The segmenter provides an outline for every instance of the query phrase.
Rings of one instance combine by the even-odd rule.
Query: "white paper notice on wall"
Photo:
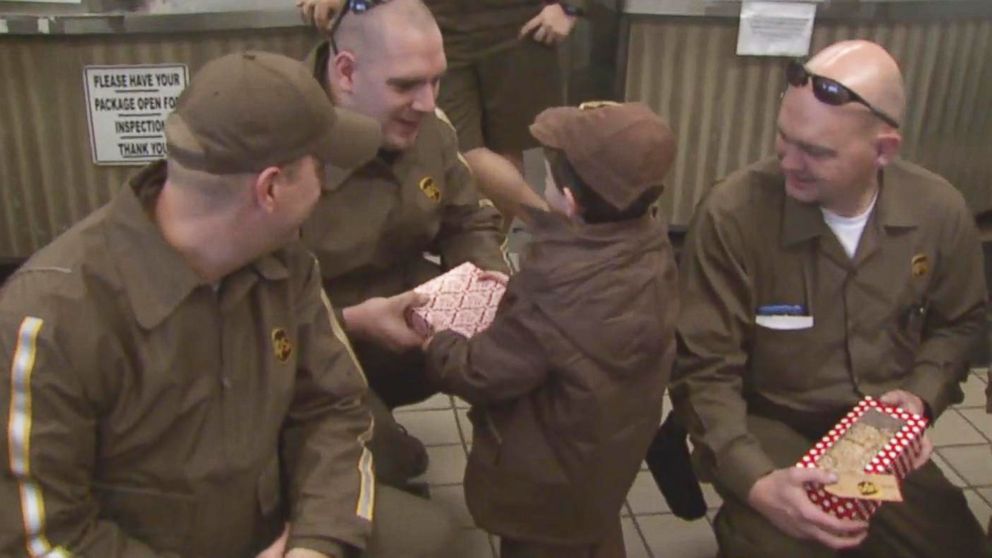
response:
[[[93,160],[97,164],[123,165],[138,164],[163,158],[166,154],[165,120],[175,107],[179,95],[188,82],[188,67],[184,64],[164,64],[160,65],[84,66],[83,76]]]
[[[786,56],[803,56],[808,55],[816,11],[816,4],[805,3],[757,1],[746,0],[742,3],[737,49],[737,55]]]

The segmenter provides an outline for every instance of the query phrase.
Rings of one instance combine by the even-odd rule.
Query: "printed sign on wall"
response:
[[[174,109],[178,96],[188,83],[188,67],[183,64],[161,65],[86,66],[83,70],[91,144],[94,163],[112,165],[139,164],[164,158],[166,154],[165,130],[165,118]]]
[[[816,5],[811,3],[776,2],[744,0],[741,10],[737,49],[737,55],[786,56],[800,57],[808,55],[816,13]]]

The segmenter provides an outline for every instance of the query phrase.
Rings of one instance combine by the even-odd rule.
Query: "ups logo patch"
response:
[[[927,256],[924,254],[916,254],[911,261],[911,272],[914,277],[921,277],[925,275],[929,272],[929,262]]]
[[[282,328],[274,328],[271,333],[274,355],[281,362],[286,362],[292,354],[293,350],[293,344],[285,330]]]
[[[869,481],[862,481],[857,484],[858,490],[862,496],[873,496],[879,494],[880,490],[873,482]]]
[[[432,177],[428,176],[421,179],[418,185],[420,189],[429,200],[437,204],[441,199],[441,193],[435,181]]]

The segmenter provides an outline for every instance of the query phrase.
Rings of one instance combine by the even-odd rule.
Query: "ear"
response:
[[[267,213],[274,213],[277,203],[277,189],[278,183],[281,179],[282,170],[278,167],[273,166],[263,169],[256,177],[252,188],[254,204]]]
[[[583,210],[576,200],[570,187],[564,187],[562,190],[563,196],[565,200],[565,212],[568,217],[573,219],[581,216]]]
[[[328,61],[328,76],[335,85],[343,92],[352,93],[354,89],[354,75],[356,67],[356,62],[354,54],[349,51],[341,51]]]
[[[876,136],[876,164],[879,168],[883,168],[892,162],[896,157],[900,151],[902,140],[901,134],[894,130],[885,130]]]

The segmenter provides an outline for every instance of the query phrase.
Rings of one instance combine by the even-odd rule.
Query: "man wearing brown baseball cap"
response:
[[[662,401],[674,355],[674,327],[677,310],[676,271],[665,223],[649,211],[674,155],[675,139],[667,125],[642,104],[593,103],[582,106],[547,109],[538,116],[530,131],[544,147],[550,165],[545,196],[551,211],[532,208],[529,216],[533,237],[520,272],[511,278],[493,324],[471,340],[451,331],[441,331],[425,344],[428,378],[444,392],[456,394],[473,404],[473,444],[465,477],[466,502],[477,525],[501,537],[501,557],[619,558],[625,555],[619,517],[621,508],[660,420]]]
[[[259,172],[267,167],[296,161],[305,156],[315,156],[322,162],[348,168],[359,167],[374,156],[381,140],[379,126],[370,118],[332,106],[320,86],[314,87],[313,79],[305,66],[282,55],[250,51],[221,57],[207,64],[180,97],[177,108],[167,119],[166,132],[170,159],[189,169],[220,175]]]
[[[303,65],[284,56],[248,51],[211,60],[195,76],[167,121],[168,160],[151,164],[135,176],[107,204],[41,250],[9,280],[0,299],[0,353],[9,367],[0,391],[10,454],[0,475],[0,503],[11,512],[0,516],[0,556],[252,557],[273,542],[289,520],[288,556],[345,556],[367,545],[376,500],[371,458],[364,446],[370,431],[365,382],[322,291],[316,260],[298,242],[298,229],[319,196],[323,161],[355,167],[372,158],[379,143],[378,126],[371,120],[333,108]]]

